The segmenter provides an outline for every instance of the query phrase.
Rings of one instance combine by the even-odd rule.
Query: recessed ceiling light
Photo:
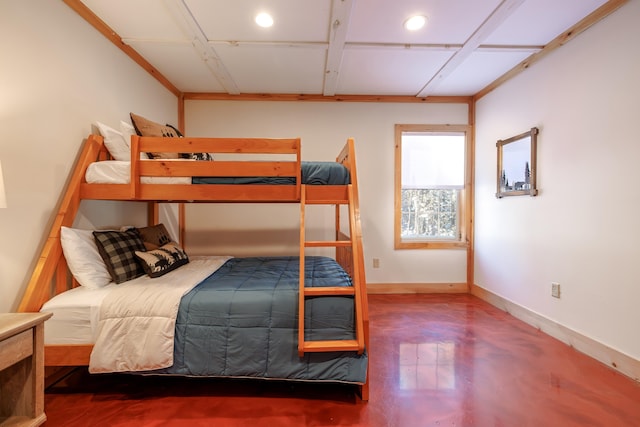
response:
[[[405,29],[409,30],[410,31],[415,31],[421,29],[425,25],[427,20],[426,16],[422,15],[415,15],[405,20],[404,25]]]
[[[267,13],[262,12],[264,13],[259,13],[255,18],[255,22],[260,26],[265,28],[270,27],[272,26],[274,22],[272,16]]]

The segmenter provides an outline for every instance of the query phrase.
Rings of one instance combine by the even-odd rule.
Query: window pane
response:
[[[458,201],[459,191],[455,189],[407,189],[403,188],[401,192],[402,196],[401,229],[401,239],[455,239],[459,238],[458,223]]]
[[[407,132],[402,132],[402,188],[462,188],[464,184],[464,161],[465,137],[464,133]]]

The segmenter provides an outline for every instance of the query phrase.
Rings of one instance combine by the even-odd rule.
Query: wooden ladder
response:
[[[312,247],[331,247],[348,246],[352,248],[353,260],[357,259],[358,248],[356,242],[354,197],[352,185],[348,185],[348,191],[347,200],[335,200],[307,201],[306,186],[302,184],[300,203],[300,231],[299,302],[298,325],[298,353],[301,358],[307,352],[356,351],[361,355],[364,351],[365,344],[364,337],[364,327],[361,297],[361,288],[358,280],[352,276],[352,286],[344,287],[339,286],[333,287],[305,287],[305,248]],[[355,339],[343,340],[306,340],[305,333],[305,302],[308,297],[345,296],[350,296],[354,298],[355,332]],[[345,202],[349,207],[349,240],[317,241],[307,241],[305,235],[305,212],[307,204],[331,204],[336,205],[336,211]],[[338,228],[338,213],[336,213],[336,228]],[[336,240],[338,237],[338,230],[336,230]],[[357,267],[352,270],[357,271]]]

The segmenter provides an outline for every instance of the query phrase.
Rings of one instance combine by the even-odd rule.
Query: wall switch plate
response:
[[[378,258],[373,258],[373,268],[379,268],[380,266],[380,259]]]
[[[551,285],[551,293],[552,297],[559,298],[560,298],[560,284],[556,282],[552,282]]]

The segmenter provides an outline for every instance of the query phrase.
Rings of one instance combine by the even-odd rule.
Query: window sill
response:
[[[469,247],[469,243],[465,241],[401,241],[399,242],[395,242],[395,249],[466,249]]]

